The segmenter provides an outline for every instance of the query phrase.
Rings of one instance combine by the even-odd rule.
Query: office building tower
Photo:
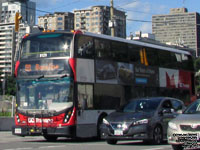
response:
[[[1,4],[0,9],[0,75],[1,73],[0,79],[4,78],[7,75],[12,75],[14,72],[14,63],[15,65],[14,59],[18,37],[20,34],[15,32],[15,16],[18,11],[21,17],[22,16],[20,27],[24,26],[31,25],[31,26],[35,24],[35,6],[36,8],[35,2],[31,2],[28,0],[2,0],[0,4]]]
[[[163,43],[179,46],[185,47],[193,50],[195,55],[198,56],[200,55],[200,26],[198,25],[200,22],[200,17],[199,13],[195,12],[190,12],[185,8],[174,8],[170,9],[170,14],[162,15],[153,15],[152,18],[152,32],[155,36],[155,39]]]

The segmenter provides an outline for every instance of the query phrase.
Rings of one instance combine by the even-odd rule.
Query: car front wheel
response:
[[[162,128],[160,126],[156,126],[154,129],[153,134],[153,143],[156,144],[161,144],[161,143],[163,139]]]
[[[173,150],[183,150],[183,146],[181,145],[172,145]]]
[[[107,143],[113,145],[115,145],[117,142],[117,140],[106,140]]]

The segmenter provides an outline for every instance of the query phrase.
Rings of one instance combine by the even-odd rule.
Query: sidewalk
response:
[[[14,118],[10,117],[0,117],[0,131],[11,131],[12,130],[12,126],[14,126],[15,122],[14,123]]]

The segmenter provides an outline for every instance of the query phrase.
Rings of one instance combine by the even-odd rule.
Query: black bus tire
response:
[[[43,135],[44,138],[48,141],[52,142],[56,141],[58,137],[57,136],[47,135]]]

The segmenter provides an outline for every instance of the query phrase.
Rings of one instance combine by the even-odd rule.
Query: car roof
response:
[[[161,101],[167,99],[172,99],[182,101],[176,98],[168,97],[144,97],[142,98],[136,98],[130,99],[130,101],[139,100],[152,100],[152,99],[156,100],[160,100]],[[199,100],[200,100],[200,99],[199,98]]]

